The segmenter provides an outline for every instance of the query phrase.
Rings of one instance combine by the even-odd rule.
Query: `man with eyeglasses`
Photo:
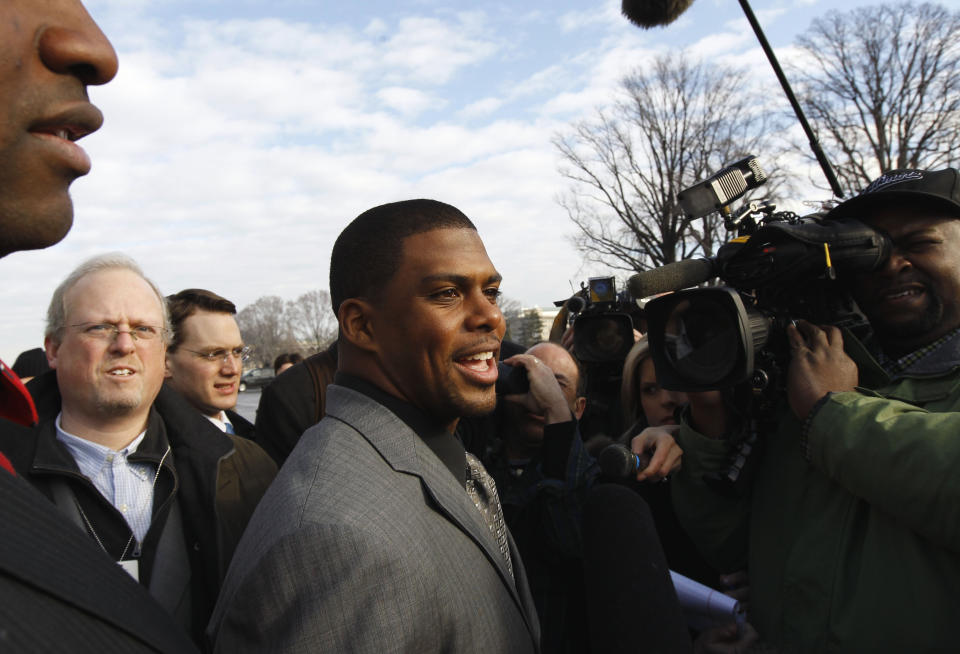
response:
[[[166,383],[180,394],[222,431],[252,438],[254,425],[231,409],[236,406],[243,366],[250,350],[244,346],[236,318],[236,307],[232,302],[205,289],[188,289],[167,297],[173,333],[166,357]]]
[[[60,511],[15,474],[5,455],[35,442],[30,427],[36,420],[36,407],[16,376],[0,361],[0,613],[0,648],[5,652],[153,652],[184,654],[197,651],[157,603],[121,570],[84,533],[63,523]],[[116,74],[118,61],[110,43],[79,0],[5,0],[0,3],[0,257],[16,251],[45,248],[63,239],[73,222],[73,209],[68,189],[74,179],[89,172],[91,160],[76,141],[99,129],[103,117],[88,99],[88,86],[107,83]],[[14,284],[14,268],[9,268],[3,283]]]
[[[96,257],[80,265],[55,290],[48,310],[45,347],[51,371],[28,384],[41,419],[33,440],[19,445],[0,442],[18,472],[58,506],[65,522],[72,522],[146,589],[199,644],[236,544],[252,512],[276,472],[271,460],[254,443],[222,433],[173,390],[163,387],[166,351],[171,332],[165,298],[134,262],[121,254]]]

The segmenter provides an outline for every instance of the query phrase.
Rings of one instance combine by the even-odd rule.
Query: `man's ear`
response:
[[[165,353],[164,364],[164,378],[167,379],[171,378],[173,375],[170,364],[170,354],[169,350]]]
[[[372,306],[368,301],[358,298],[349,298],[341,303],[338,314],[341,337],[354,346],[365,351],[376,351],[377,347],[372,321],[374,311]]]
[[[51,369],[56,369],[57,358],[60,345],[59,343],[55,342],[51,336],[46,336],[44,340],[44,348],[48,364]]]
[[[573,411],[575,419],[580,420],[585,410],[586,402],[586,398],[582,396],[576,398]]]

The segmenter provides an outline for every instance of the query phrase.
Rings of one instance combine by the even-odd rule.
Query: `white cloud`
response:
[[[437,0],[399,0],[376,14],[362,3],[333,5],[297,0],[266,3],[243,0],[86,0],[121,55],[118,79],[90,94],[106,115],[105,128],[81,142],[94,159],[93,173],[75,183],[76,225],[64,242],[46,251],[14,254],[0,261],[6,283],[1,284],[0,356],[6,360],[40,343],[45,306],[56,283],[84,258],[109,250],[126,250],[167,293],[193,286],[208,287],[244,306],[264,294],[277,294],[291,299],[308,290],[327,287],[329,251],[335,237],[354,216],[376,204],[419,195],[455,203],[476,221],[492,259],[504,275],[506,292],[528,306],[567,296],[573,283],[601,270],[584,265],[569,243],[570,222],[554,199],[564,186],[550,140],[554,133],[614,99],[622,76],[656,54],[685,45],[720,62],[747,63],[752,75],[769,81],[769,69],[744,21],[725,4],[699,2],[670,27],[643,31],[619,16],[619,0],[581,0],[572,13],[505,3],[487,4],[482,11],[465,11]],[[809,10],[763,15],[779,27],[808,25]]]
[[[389,87],[378,90],[376,96],[388,107],[407,117],[415,116],[428,109],[438,110],[443,108],[447,102],[441,101],[427,93],[415,89],[400,87]]]
[[[658,54],[657,50],[639,46],[635,40],[629,37],[623,37],[617,40],[611,40],[581,56],[583,72],[576,82],[570,85],[572,90],[560,92],[542,104],[540,108],[541,115],[573,120],[592,114],[595,108],[611,104],[620,93],[620,89],[622,78],[632,71],[643,66]]]
[[[708,36],[690,45],[686,51],[694,57],[706,60],[729,53],[737,52],[745,46],[750,45],[755,41],[752,32],[740,30],[736,31],[732,30]]]
[[[396,33],[385,42],[381,60],[404,78],[430,84],[443,84],[463,68],[476,64],[494,54],[498,49],[496,44],[487,36],[472,33],[477,28],[476,19],[469,15],[463,15],[461,24],[450,24],[434,18],[413,17],[402,19],[398,24]]]
[[[487,97],[472,103],[468,105],[458,113],[465,118],[476,118],[489,115],[497,111],[504,103],[503,99],[492,97]]]
[[[564,79],[565,71],[562,65],[555,64],[538,71],[513,86],[510,90],[509,96],[512,98],[520,98],[540,93],[549,92],[561,85],[566,81]]]
[[[561,14],[557,19],[558,26],[563,33],[569,33],[591,27],[617,27],[628,20],[621,14],[619,1],[607,0],[598,7],[593,7],[589,9],[571,11]]]
[[[378,17],[371,19],[363,31],[365,35],[373,37],[379,37],[385,35],[389,30],[389,25],[382,19]]]

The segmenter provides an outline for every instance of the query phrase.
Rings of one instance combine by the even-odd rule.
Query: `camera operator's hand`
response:
[[[659,427],[647,427],[631,440],[631,451],[642,459],[649,456],[649,464],[637,474],[636,481],[659,481],[680,469],[682,452],[674,437],[680,425],[664,425]]]
[[[817,402],[829,392],[853,391],[858,381],[858,368],[851,358],[844,352],[842,332],[834,326],[819,327],[803,320],[786,328],[792,355],[787,377],[787,393],[790,406],[797,418],[804,420]]]
[[[526,369],[530,388],[526,394],[517,394],[503,396],[506,401],[518,403],[524,407],[530,412],[544,417],[544,424],[552,424],[569,421],[573,419],[570,408],[552,369],[537,357],[527,354],[518,354],[507,359],[502,362],[514,366],[520,366]]]

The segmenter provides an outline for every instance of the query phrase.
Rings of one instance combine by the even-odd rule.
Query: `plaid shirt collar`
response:
[[[897,359],[893,359],[880,352],[877,358],[878,362],[891,377],[897,377],[906,373],[917,374],[934,374],[943,372],[957,365],[960,358],[960,326],[927,345]],[[935,352],[939,352],[937,357],[929,357]]]

